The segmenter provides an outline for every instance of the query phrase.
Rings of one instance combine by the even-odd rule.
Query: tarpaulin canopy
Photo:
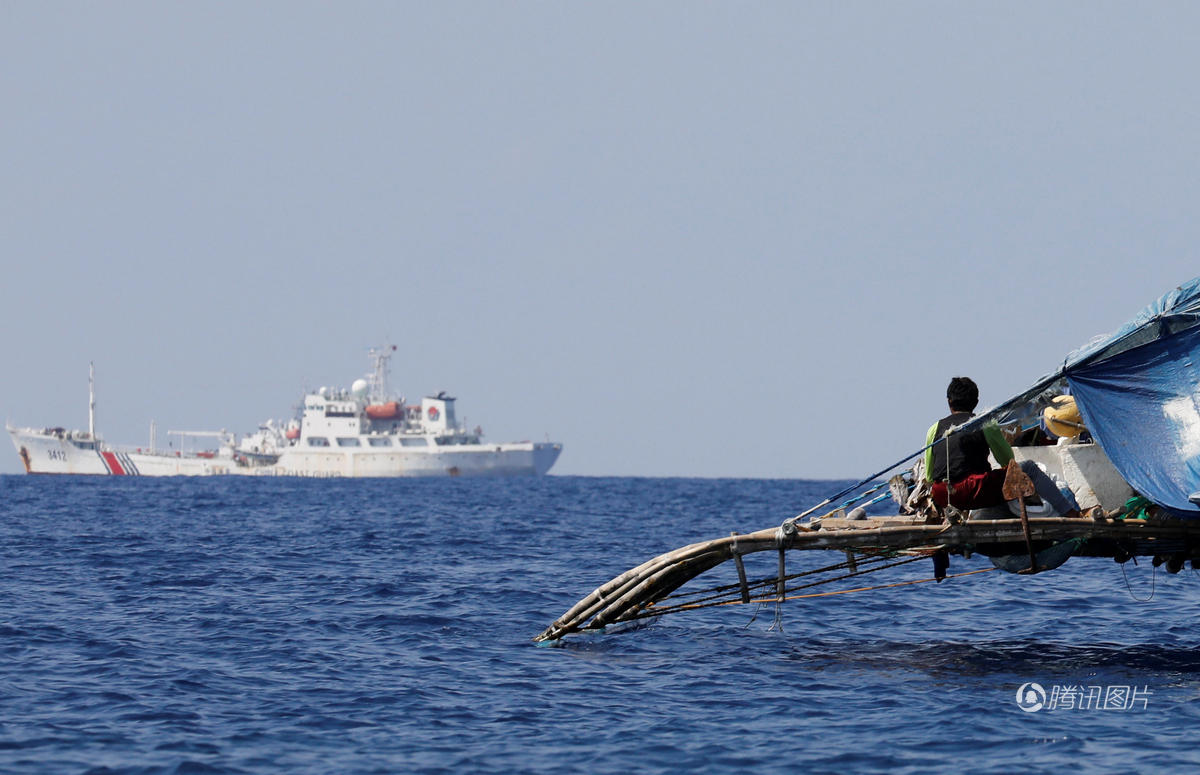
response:
[[[1066,377],[1089,430],[1126,481],[1148,499],[1185,517],[1200,517],[1200,506],[1189,501],[1189,496],[1200,491],[1200,277],[1164,295],[1115,332],[1090,343],[1069,355],[1059,373]]]
[[[1181,333],[1200,324],[1200,276],[1177,287],[1146,307],[1137,315],[1113,333],[1097,337],[1069,355],[1064,363],[1065,370],[1099,361],[1142,345]]]

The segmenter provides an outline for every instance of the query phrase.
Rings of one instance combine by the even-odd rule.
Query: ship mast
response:
[[[95,439],[95,404],[94,381],[94,362],[89,362],[89,439]]]
[[[389,368],[388,363],[393,352],[397,349],[395,345],[391,345],[378,348],[371,348],[368,353],[374,364],[373,373],[368,375],[369,379],[369,401],[376,403],[382,403],[387,401],[389,397],[387,382]]]

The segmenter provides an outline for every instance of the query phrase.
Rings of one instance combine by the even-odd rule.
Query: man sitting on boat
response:
[[[939,507],[953,506],[961,510],[992,508],[1006,504],[1002,492],[1006,472],[1004,467],[1014,458],[1011,447],[994,421],[987,422],[981,429],[946,435],[947,431],[970,420],[978,403],[978,386],[968,377],[953,377],[947,389],[947,400],[951,413],[931,426],[926,437],[925,478],[931,485],[932,498]],[[1019,465],[1033,483],[1038,495],[1059,515],[1070,518],[1080,517],[1079,512],[1062,494],[1052,479],[1033,461],[1025,461]],[[989,459],[989,451],[1001,467],[992,470]]]

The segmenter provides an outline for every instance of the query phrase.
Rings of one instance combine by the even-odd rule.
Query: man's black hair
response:
[[[978,403],[978,388],[974,381],[967,377],[954,377],[949,383],[946,394],[950,409],[957,412],[973,412]]]

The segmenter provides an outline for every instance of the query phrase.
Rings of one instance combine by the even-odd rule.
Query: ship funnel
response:
[[[457,425],[455,414],[455,398],[439,393],[438,397],[423,397],[421,405],[423,426],[428,430],[437,432],[456,429]]]

